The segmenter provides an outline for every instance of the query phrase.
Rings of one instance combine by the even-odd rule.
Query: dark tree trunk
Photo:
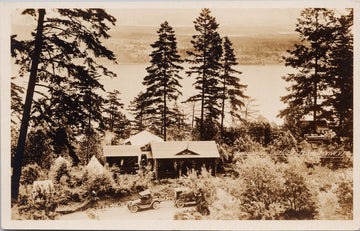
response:
[[[225,73],[225,75],[223,85],[223,95],[222,104],[221,119],[221,125],[220,129],[221,133],[221,137],[223,137],[223,128],[224,116],[225,106],[226,90],[226,84],[225,79],[227,75],[227,73]]]
[[[37,29],[34,52],[32,59],[31,69],[24,107],[24,108],[19,137],[17,146],[17,150],[14,159],[12,176],[11,181],[11,199],[17,201],[19,190],[19,185],[21,174],[24,150],[25,150],[25,144],[29,122],[31,112],[31,108],[35,86],[37,78],[37,73],[39,61],[40,53],[42,48],[43,32],[43,26],[45,11],[45,9],[39,9],[38,11],[39,13]]]
[[[195,114],[195,101],[193,101],[193,105],[192,116],[192,124],[191,122],[192,126],[192,130],[194,128],[194,124]]]
[[[203,140],[204,134],[204,103],[205,99],[206,75],[205,70],[206,72],[206,50],[205,37],[204,39],[203,57],[203,63],[204,69],[203,67],[202,85],[202,91],[201,104],[201,108],[200,125],[200,140]],[[206,29],[204,35],[205,36],[206,34]]]
[[[313,94],[314,100],[313,116],[313,120],[316,121],[317,121],[317,108],[318,88],[317,84],[318,85],[318,66],[318,44],[316,44],[315,51],[315,65],[314,82],[314,96]],[[316,14],[316,31],[318,27],[318,11]]]
[[[163,112],[164,110],[163,115],[164,113],[163,117],[164,135],[164,141],[168,140],[167,139],[166,134],[166,112],[167,114],[166,109],[166,93],[167,89],[166,88],[166,84],[167,84],[165,80],[164,83],[165,81],[164,86],[164,107]]]

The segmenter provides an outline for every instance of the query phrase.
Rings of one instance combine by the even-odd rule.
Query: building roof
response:
[[[140,146],[136,145],[111,145],[106,146],[103,146],[103,153],[105,157],[122,157],[137,156],[141,156],[141,151]]]
[[[164,142],[163,139],[145,130],[123,141],[123,144],[126,144],[143,146],[152,142]]]
[[[154,159],[172,159],[193,158],[221,158],[217,148],[215,141],[170,141],[168,142],[152,142],[151,145],[152,154]]]

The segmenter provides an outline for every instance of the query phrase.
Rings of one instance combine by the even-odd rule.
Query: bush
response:
[[[57,208],[58,204],[54,196],[54,189],[47,191],[43,191],[38,189],[34,190],[33,189],[32,185],[20,185],[19,194],[19,201],[18,205],[13,208],[13,209],[17,210],[17,216],[15,219],[37,220],[54,219],[55,217],[55,209]],[[52,183],[48,185],[52,187]]]
[[[313,219],[317,213],[316,208],[314,197],[311,193],[307,185],[304,177],[295,172],[297,170],[293,168],[289,168],[284,171],[283,175],[285,179],[284,186],[285,186],[282,195],[283,199],[285,203],[287,202],[286,210],[284,214],[286,219]]]
[[[265,148],[258,142],[253,140],[249,135],[245,135],[244,137],[241,137],[236,140],[234,145],[235,147],[235,151],[242,152],[261,152],[265,150]]]
[[[303,171],[293,166],[286,168],[286,164],[275,164],[268,155],[261,156],[254,156],[249,157],[241,163],[237,163],[237,170],[239,173],[241,181],[241,185],[244,185],[244,191],[240,197],[242,201],[241,208],[249,214],[248,219],[313,219],[317,212],[316,210],[315,195],[311,194],[311,189],[303,176]]]
[[[154,172],[149,169],[151,168],[148,167],[144,169],[139,170],[137,174],[133,175],[125,174],[119,174],[118,168],[116,167],[112,167],[111,170],[113,174],[117,187],[116,191],[120,192],[127,193],[127,194],[140,192],[153,186],[153,184]]]
[[[272,131],[271,126],[268,122],[255,121],[257,122],[251,122],[246,124],[247,130],[251,137],[251,139],[261,144],[262,145],[267,146],[271,141],[271,135]]]
[[[237,189],[242,187],[238,184],[238,180],[229,179],[222,185],[218,185],[217,192],[217,197],[213,204],[210,207],[210,214],[209,219],[218,220],[233,220],[244,219],[247,215],[244,211],[240,209],[241,207],[241,200],[237,199],[240,197],[236,197],[232,195],[228,191],[227,193],[227,189],[232,188],[234,189],[237,188]],[[218,187],[221,186],[219,187],[229,186],[231,186],[226,189],[222,189]],[[242,191],[240,190],[235,190],[238,191]],[[226,179],[222,179],[222,181],[224,180]]]
[[[95,196],[99,198],[103,198],[110,197],[115,193],[117,186],[114,180],[110,171],[105,171],[101,174],[89,176],[88,177],[88,181],[86,185],[86,190],[89,194],[90,195],[94,197]]]
[[[312,151],[310,152],[304,152],[298,153],[294,152],[289,154],[287,158],[287,165],[284,165],[284,168],[289,167],[296,169],[300,172],[306,173],[310,169],[320,164],[320,158],[321,158],[319,153]]]
[[[342,215],[347,219],[352,220],[353,218],[353,181],[352,177],[346,176],[347,175],[342,175],[338,181],[336,190],[335,191],[336,194],[338,199],[339,208],[337,212]]]
[[[213,181],[214,177],[211,175],[212,174],[205,169],[207,168],[202,168],[200,175],[199,173],[194,170],[189,171],[188,175],[183,177],[180,179],[183,185],[190,188],[196,195],[197,206],[197,210],[200,214],[205,215],[209,215],[210,213],[209,206],[215,201],[216,195],[216,187]]]
[[[33,164],[29,164],[24,167],[23,166],[21,177],[20,184],[27,185],[32,185],[34,181],[38,180],[41,178],[45,178],[45,173],[41,168],[40,166],[35,163]]]
[[[56,158],[50,168],[49,174],[49,178],[53,180],[54,182],[59,183],[61,179],[63,176],[67,178],[68,181],[70,178],[70,174],[71,166],[72,166],[71,162],[66,159],[62,158],[63,157],[58,157],[57,160]]]
[[[280,214],[286,209],[281,206],[281,192],[283,184],[280,170],[268,156],[263,157],[253,156],[243,162],[237,164],[237,170],[242,180],[241,185],[244,185],[245,190],[241,198],[242,202],[242,207],[249,215],[249,219],[277,219]]]
[[[297,142],[293,135],[292,135],[290,131],[281,134],[273,140],[271,145],[269,145],[268,149],[270,154],[274,155],[276,161],[287,162],[287,156],[291,153],[296,152],[298,151]]]

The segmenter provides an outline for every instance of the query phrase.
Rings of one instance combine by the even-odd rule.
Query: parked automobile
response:
[[[174,197],[175,206],[179,208],[181,208],[185,206],[186,205],[191,205],[189,204],[195,205],[196,203],[196,194],[188,188],[184,187],[182,188],[176,188],[174,189],[175,193],[175,199]]]
[[[128,209],[133,213],[135,213],[140,209],[149,209],[147,208],[159,209],[160,207],[160,200],[156,198],[153,198],[150,191],[148,190],[146,190],[139,193],[139,199],[128,202],[127,205]]]

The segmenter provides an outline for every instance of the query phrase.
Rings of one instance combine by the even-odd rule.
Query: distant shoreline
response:
[[[285,63],[239,63],[239,64],[235,66],[285,66]],[[116,64],[102,64],[105,65],[144,65],[151,64],[148,62],[119,62]]]

